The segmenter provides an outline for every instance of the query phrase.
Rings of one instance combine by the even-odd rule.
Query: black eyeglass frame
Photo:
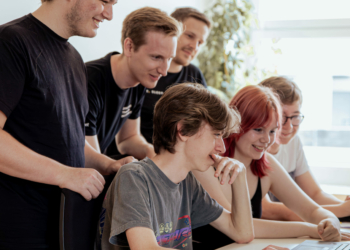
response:
[[[300,115],[290,116],[291,117],[283,116],[284,120],[285,119],[282,125],[284,126],[287,122],[289,118],[290,120],[291,118],[291,122],[293,126],[299,126],[301,124],[305,117],[303,114],[298,114]],[[301,119],[299,123],[295,125],[293,123],[293,118],[297,118],[295,117],[300,117]]]

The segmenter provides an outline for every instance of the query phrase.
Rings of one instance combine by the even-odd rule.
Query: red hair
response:
[[[234,96],[230,103],[230,107],[238,110],[241,116],[241,129],[239,133],[232,134],[227,138],[224,141],[226,148],[225,156],[233,158],[235,150],[235,142],[245,133],[252,129],[262,127],[271,120],[275,113],[278,123],[278,131],[281,127],[281,121],[282,115],[280,102],[277,94],[276,94],[269,88],[255,85],[251,85],[243,88]],[[266,175],[269,168],[265,153],[264,153],[261,159],[252,161],[251,168],[253,174],[259,176],[260,178]]]

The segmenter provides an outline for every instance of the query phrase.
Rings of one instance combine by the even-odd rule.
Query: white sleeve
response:
[[[299,176],[303,174],[308,171],[309,171],[309,166],[307,162],[303,148],[303,146],[298,135],[296,135],[295,142],[294,141],[295,145],[296,158],[297,156],[296,162],[295,177]]]

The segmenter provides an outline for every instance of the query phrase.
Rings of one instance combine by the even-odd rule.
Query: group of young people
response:
[[[124,19],[122,31],[122,52],[112,52],[101,58],[84,64],[80,55],[68,41],[71,36],[95,37],[102,20],[112,20],[114,0],[42,0],[42,5],[33,13],[0,26],[0,194],[4,202],[0,207],[0,249],[58,249],[60,193],[61,187],[80,193],[87,201],[98,197],[105,185],[104,175],[117,174],[107,192],[101,213],[96,247],[104,249],[127,247],[131,249],[214,249],[233,242],[248,243],[254,238],[278,238],[308,236],[329,241],[350,240],[349,235],[341,232],[338,217],[350,216],[349,202],[339,200],[321,190],[308,167],[297,132],[304,117],[300,112],[302,101],[301,92],[294,83],[284,77],[273,77],[265,80],[258,85],[245,87],[239,91],[228,105],[206,89],[206,82],[200,70],[191,63],[208,36],[212,24],[206,16],[193,8],[179,8],[169,15],[159,9],[147,7],[133,11]],[[284,203],[270,201],[268,191],[273,199],[278,199]],[[272,220],[295,220],[287,222]]]

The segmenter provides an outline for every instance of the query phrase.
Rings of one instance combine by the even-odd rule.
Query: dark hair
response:
[[[241,130],[239,133],[233,134],[225,140],[226,151],[223,156],[234,157],[235,147],[236,141],[245,133],[252,129],[260,127],[264,125],[271,120],[273,112],[276,115],[279,130],[281,127],[282,114],[280,101],[277,94],[272,91],[272,89],[263,86],[251,85],[243,88],[234,96],[230,103],[230,106],[236,108],[240,113],[242,117]],[[254,174],[260,177],[266,176],[266,171],[269,169],[265,154],[264,154],[261,159],[252,161],[251,165],[251,169]]]
[[[210,125],[214,130],[223,131],[224,138],[232,133],[237,131],[240,121],[240,115],[236,111],[232,109],[217,96],[209,91],[200,84],[192,83],[183,83],[171,87],[167,90],[157,103],[155,107],[153,121],[154,127],[153,142],[155,151],[158,155],[162,149],[175,154],[175,146],[178,132],[187,136],[192,136],[197,133],[204,122]],[[177,131],[177,125],[181,120],[182,126],[181,131]]]
[[[180,22],[184,22],[186,19],[191,17],[203,22],[209,27],[207,28],[211,28],[211,23],[207,16],[204,14],[193,8],[178,8],[170,15],[178,21]]]
[[[259,85],[271,88],[278,94],[282,104],[290,105],[299,100],[301,105],[302,101],[302,95],[301,91],[297,85],[292,81],[284,77],[271,77],[262,81]]]
[[[124,49],[124,43],[125,39],[129,37],[132,41],[134,45],[134,49],[136,52],[138,48],[146,43],[145,37],[147,32],[152,31],[162,32],[163,33],[170,36],[180,36],[181,26],[175,19],[171,17],[165,12],[161,11],[160,9],[148,7],[144,7],[139,9],[132,12],[124,19],[123,23],[122,32],[122,36],[121,40],[123,49]]]

